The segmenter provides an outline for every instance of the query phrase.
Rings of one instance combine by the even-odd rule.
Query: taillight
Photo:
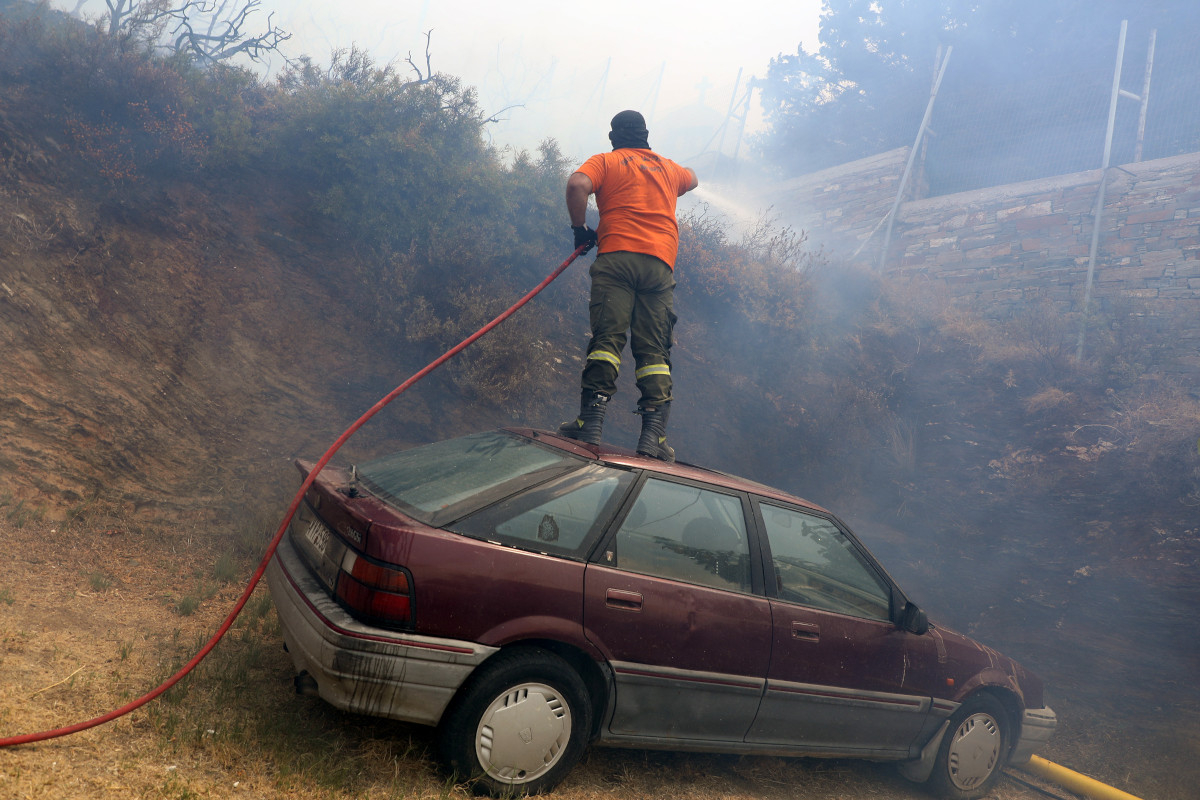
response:
[[[374,563],[348,549],[343,558],[336,585],[335,595],[349,608],[374,622],[391,627],[410,627],[412,622],[411,582],[406,571],[400,568]]]
[[[343,560],[343,570],[348,573],[359,582],[378,589],[407,595],[409,591],[408,576],[404,571],[372,562],[358,556],[349,550]]]

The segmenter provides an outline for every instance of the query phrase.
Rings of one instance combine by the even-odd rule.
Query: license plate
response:
[[[330,533],[323,523],[316,519],[310,521],[305,533],[306,537],[320,555],[324,556],[328,548],[330,537]]]

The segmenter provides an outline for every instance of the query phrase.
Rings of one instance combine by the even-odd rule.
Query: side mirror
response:
[[[899,627],[903,630],[918,635],[923,635],[928,631],[929,625],[926,612],[911,602],[907,602],[902,613]]]

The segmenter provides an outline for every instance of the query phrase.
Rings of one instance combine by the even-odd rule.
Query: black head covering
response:
[[[614,150],[622,148],[634,148],[649,149],[648,138],[648,132],[644,118],[639,112],[631,110],[624,110],[612,118],[609,136]]]

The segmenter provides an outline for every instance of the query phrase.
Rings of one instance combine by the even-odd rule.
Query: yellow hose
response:
[[[1014,766],[1044,779],[1058,784],[1072,791],[1097,800],[1141,800],[1135,796],[1049,761],[1036,755],[1032,755],[1028,763]]]

